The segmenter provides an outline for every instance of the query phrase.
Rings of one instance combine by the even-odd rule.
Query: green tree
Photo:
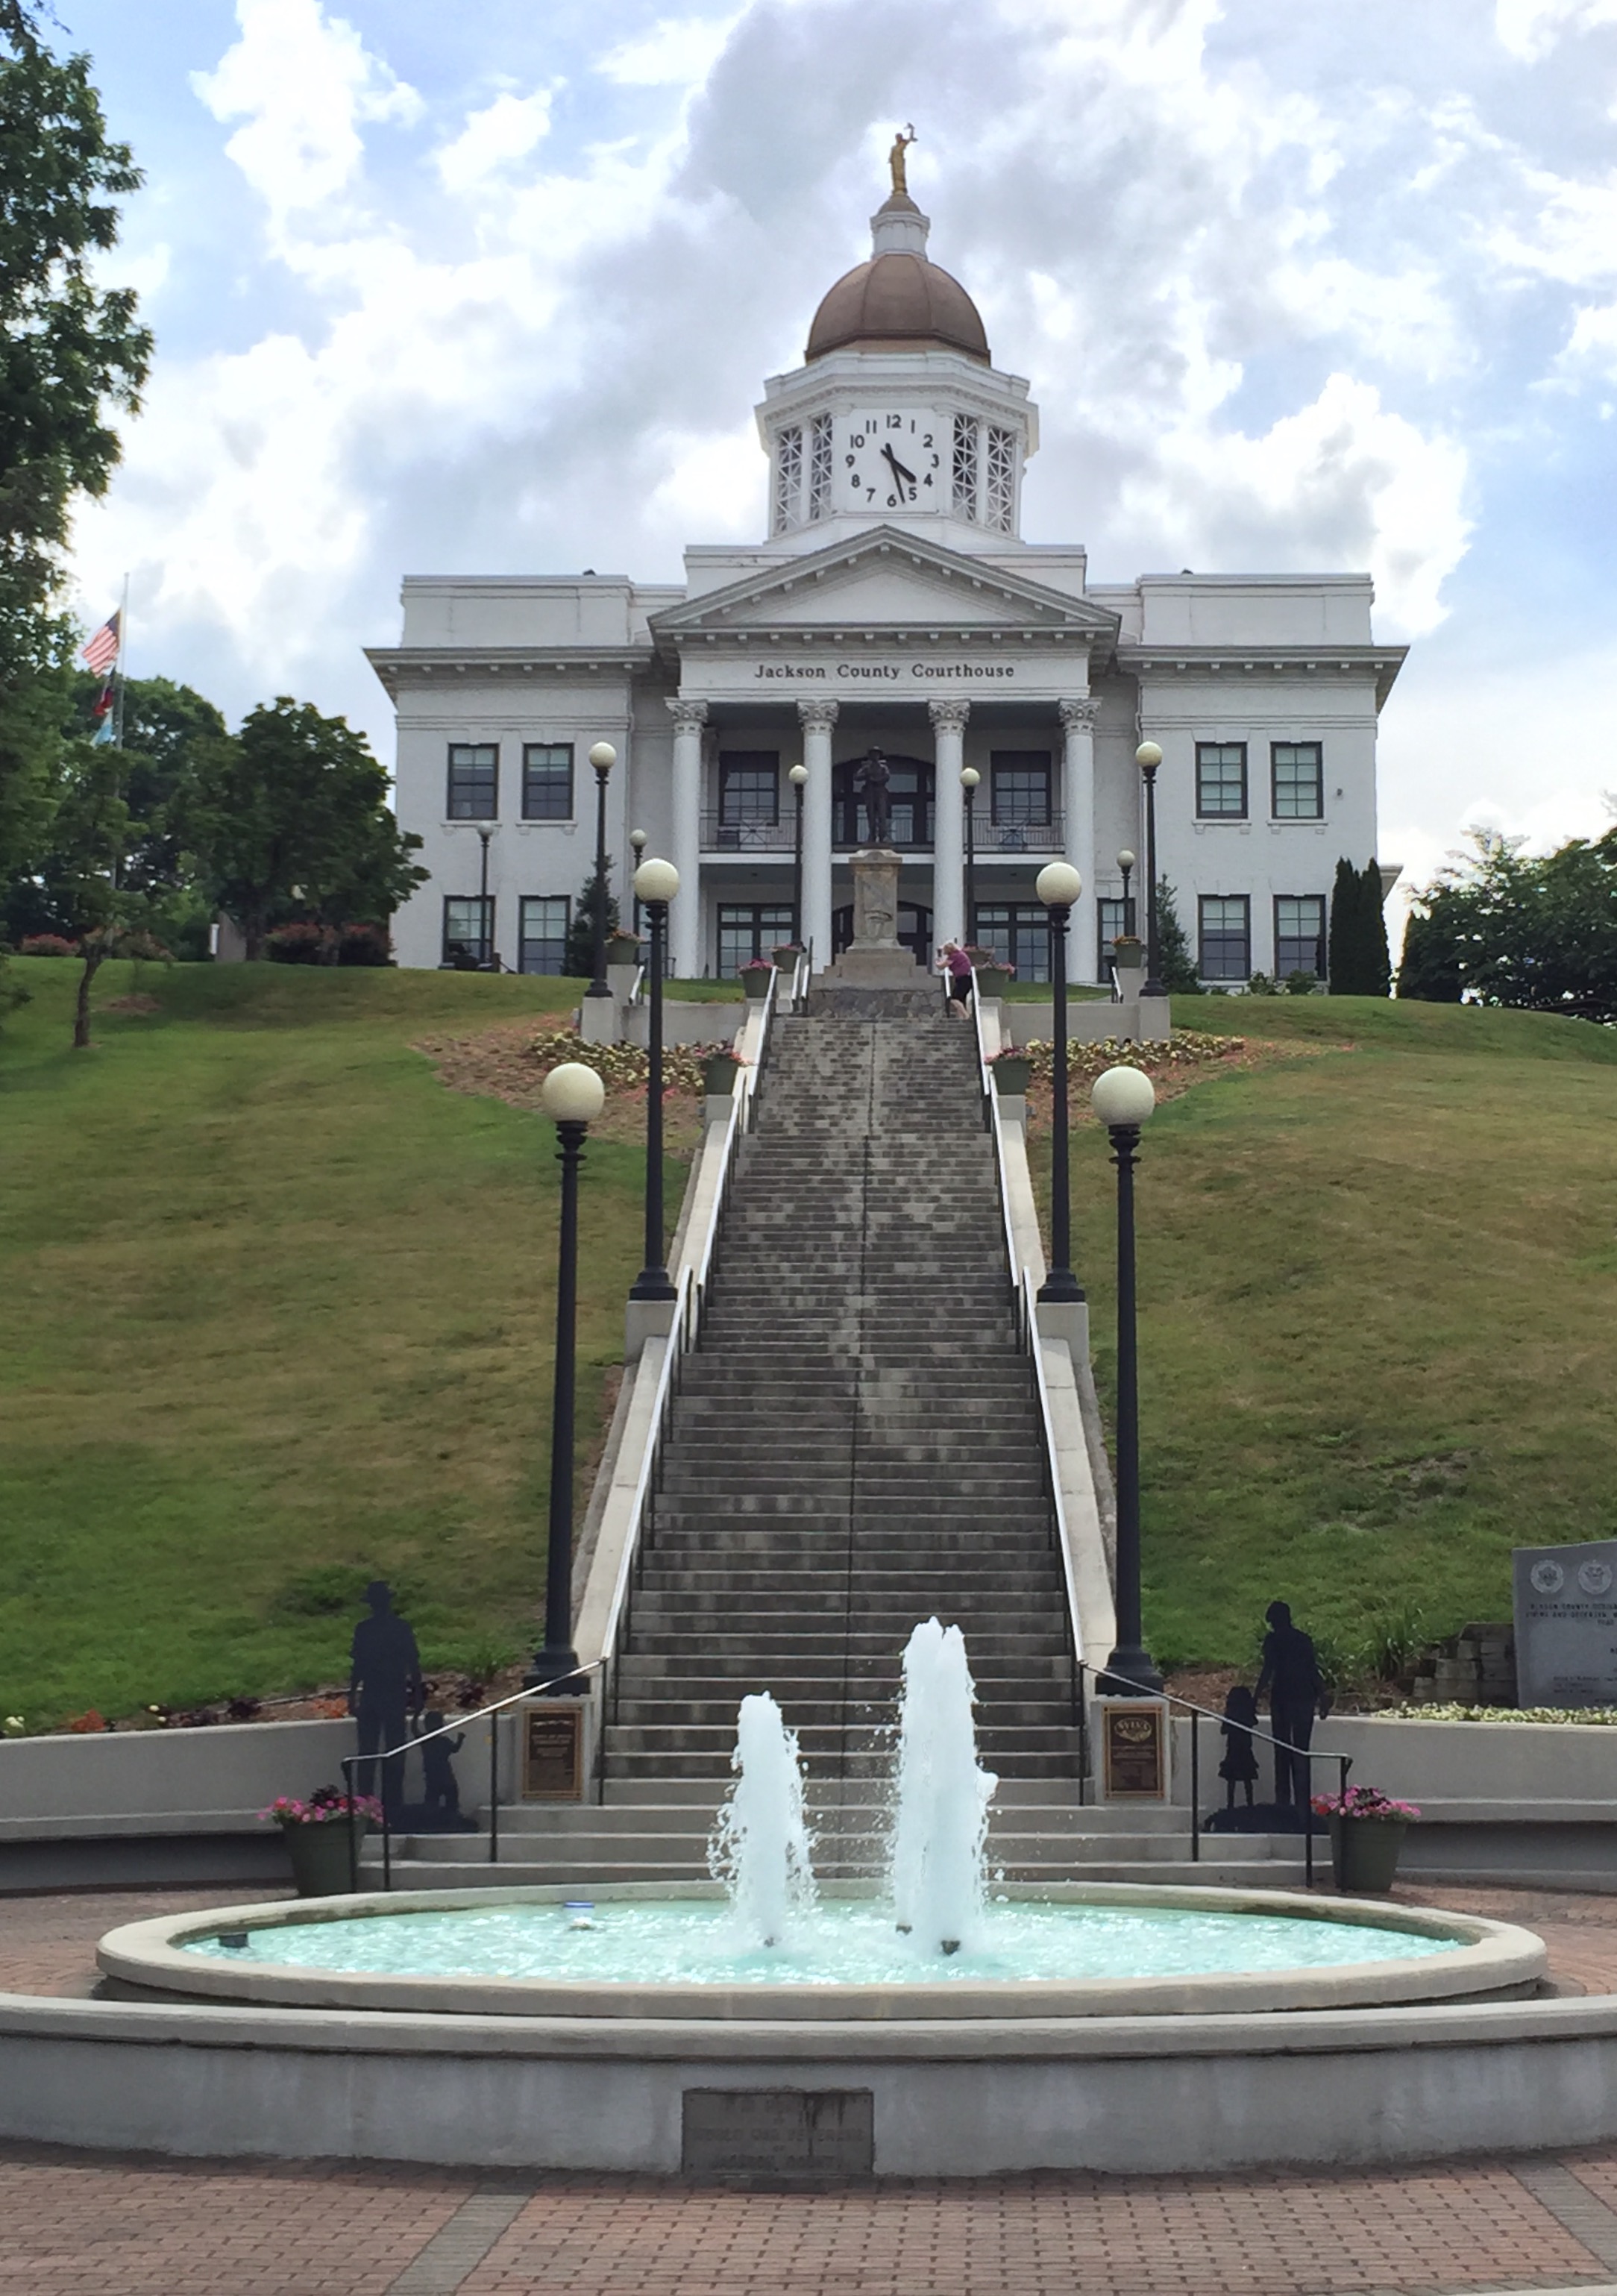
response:
[[[365,739],[346,723],[285,696],[250,712],[236,737],[207,745],[176,831],[193,851],[218,901],[239,922],[250,961],[261,956],[265,939],[275,922],[297,914],[330,925],[385,919],[429,873],[409,859],[423,840],[401,832],[387,803],[388,779]]]
[[[593,980],[595,968],[594,947],[595,906],[598,887],[598,874],[593,869],[572,907],[565,948],[562,971],[568,976]],[[605,931],[610,935],[620,924],[619,906],[610,890],[611,860],[607,867],[608,887],[606,902]]]
[[[1354,986],[1358,971],[1358,950],[1361,889],[1360,874],[1346,857],[1338,857],[1330,903],[1327,946],[1327,981],[1331,994],[1358,993]]]
[[[1161,980],[1169,994],[1195,995],[1201,985],[1187,935],[1178,914],[1176,890],[1165,879],[1158,882],[1156,905],[1159,957]]]
[[[37,37],[35,12],[21,0],[0,0],[0,882],[8,879],[33,849],[47,811],[74,636],[53,609],[75,497],[103,493],[121,451],[110,415],[135,410],[150,361],[152,337],[138,323],[134,291],[97,283],[97,261],[118,240],[118,200],[143,181],[127,146],[109,140],[86,55],[56,59]]]
[[[1573,839],[1547,857],[1528,857],[1521,840],[1478,831],[1468,854],[1457,857],[1415,898],[1399,980],[1399,995],[1451,1002],[1456,981],[1460,998],[1617,1023],[1617,832],[1616,827],[1596,840]]]
[[[1391,982],[1380,865],[1373,857],[1361,871],[1344,856],[1337,863],[1330,908],[1327,968],[1329,990],[1334,995],[1387,996]]]
[[[1372,856],[1361,874],[1359,917],[1364,986],[1362,993],[1384,998],[1390,995],[1391,981],[1391,956],[1385,919],[1385,895],[1379,863]]]

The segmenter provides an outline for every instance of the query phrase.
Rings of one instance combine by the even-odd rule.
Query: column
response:
[[[798,711],[802,730],[803,760],[808,776],[804,787],[803,927],[805,939],[812,945],[816,970],[823,970],[832,962],[833,732],[840,707],[834,699],[800,700]]]
[[[680,890],[669,908],[671,971],[676,978],[700,979],[703,972],[702,951],[701,857],[701,821],[702,783],[702,742],[708,704],[701,700],[670,699],[667,703],[675,723],[672,788],[673,850],[670,857],[680,878]]]
[[[932,943],[937,947],[950,939],[964,942],[968,932],[964,904],[964,794],[960,779],[963,765],[964,734],[971,707],[969,700],[950,698],[929,700],[928,709],[934,733],[934,815]]]
[[[1096,876],[1094,731],[1099,706],[1092,697],[1060,701],[1058,712],[1063,733],[1063,802],[1065,820],[1065,856],[1082,875],[1083,891],[1073,911],[1069,942],[1069,980],[1088,983],[1096,980],[1097,922]]]

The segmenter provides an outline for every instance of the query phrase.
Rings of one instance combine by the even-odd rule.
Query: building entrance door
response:
[[[900,944],[911,952],[923,968],[931,968],[932,910],[902,902],[899,907],[896,931]],[[833,956],[839,956],[851,943],[853,931],[853,908],[851,903],[833,911]]]

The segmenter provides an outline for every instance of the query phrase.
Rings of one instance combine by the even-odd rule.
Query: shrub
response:
[[[26,956],[70,957],[79,955],[78,945],[76,941],[53,933],[42,933],[25,937],[20,944],[20,953]]]
[[[1292,996],[1306,996],[1314,994],[1317,985],[1317,977],[1312,973],[1298,969],[1288,974],[1284,984],[1285,992]]]
[[[384,967],[391,964],[392,944],[385,925],[372,922],[345,924],[340,930],[337,960],[340,966]]]
[[[1279,993],[1276,984],[1272,977],[1260,972],[1255,972],[1250,977],[1247,986],[1247,994],[1256,996],[1273,996]]]
[[[270,961],[283,964],[318,964],[326,961],[329,944],[329,929],[312,922],[293,922],[278,928],[268,935],[266,946]]]

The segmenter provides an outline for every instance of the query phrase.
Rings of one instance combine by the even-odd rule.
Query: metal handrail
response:
[[[1062,1562],[1071,1652],[1075,1665],[1081,1672],[1083,1642],[1076,1583],[1071,1567],[1071,1549],[1056,1459],[1055,1433],[1042,1349],[1038,1342],[1032,1275],[1026,1267],[1022,1271],[1019,1291],[1023,1324],[1028,1335],[1027,1348],[1033,1365],[1052,1512],[1054,1538]]]
[[[340,1764],[350,1807],[348,1814],[350,1886],[357,1890],[358,1860],[353,1772],[361,1761],[375,1763],[385,1783],[384,1765],[434,1740],[472,1726],[538,1694],[535,1686],[527,1685],[471,1713],[461,1713],[435,1730],[415,1735],[397,1746],[369,1754],[353,1754],[341,1758]],[[498,1863],[498,1727],[491,1722],[489,1732],[490,1757],[490,1864]],[[385,1792],[378,1797],[382,1813],[383,1889],[391,1890],[390,1823]],[[603,1660],[580,1666],[541,1686],[545,1692],[554,1691],[555,1682],[580,1679],[597,1669]]]
[[[811,938],[804,947],[800,949],[794,968],[791,995],[792,1007],[794,1013],[804,1012],[811,980],[813,966],[813,943]]]
[[[1272,1748],[1301,1760],[1305,1764],[1307,1807],[1304,1813],[1305,1887],[1312,1888],[1314,1880],[1313,1765],[1316,1760],[1336,1762],[1339,1767],[1339,1791],[1345,1798],[1353,1757],[1295,1746],[1255,1725],[1240,1725],[1249,1737],[1259,1739]],[[1202,1719],[1222,1723],[1228,1718],[1166,1689],[1151,1694],[1173,1708],[1182,1710],[1192,1718],[1190,1826],[1191,1862],[1201,1862],[1199,1726]],[[1139,1696],[1139,1685],[1107,1668],[1089,1666],[1079,1660],[1079,1678],[1093,1674],[1098,1685],[1110,1678],[1121,1685],[1121,1695]]]
[[[972,966],[973,1021],[978,1054],[980,1090],[983,1097],[985,1123],[992,1140],[1005,1251],[1007,1278],[1018,1302],[1019,1338],[1025,1346],[1027,1338],[1021,1325],[1022,1271],[1018,1264],[1009,1191],[1005,1177],[1001,1119],[997,1092],[986,1048],[977,967]]]

